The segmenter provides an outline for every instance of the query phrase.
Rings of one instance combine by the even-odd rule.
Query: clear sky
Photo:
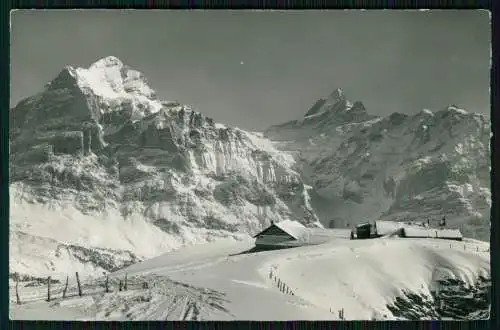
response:
[[[87,66],[102,57],[113,55],[144,74],[161,99],[178,101],[195,106],[198,110],[220,122],[246,129],[258,130],[302,116],[318,98],[326,96],[337,87],[342,88],[351,101],[361,100],[372,114],[385,115],[395,111],[413,113],[425,108],[438,110],[452,103],[472,111],[489,114],[490,18],[488,11],[451,10],[441,11],[211,11],[115,11],[86,11],[24,10],[12,12],[11,20],[11,105],[39,91],[66,65]]]

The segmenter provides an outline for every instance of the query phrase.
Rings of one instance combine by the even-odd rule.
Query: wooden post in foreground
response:
[[[106,276],[105,287],[105,292],[108,293],[109,291],[108,280],[109,282],[109,275]]]
[[[81,285],[79,277],[78,272],[76,272],[76,276],[78,289],[78,293],[81,298],[82,295]]]
[[[50,292],[51,276],[48,276],[48,281],[47,283],[48,285],[47,300],[49,303],[51,300]]]
[[[64,289],[63,292],[62,298],[64,299],[66,296],[68,284],[69,278],[69,276],[67,276]]]
[[[123,286],[125,292],[127,289],[127,274],[125,274],[124,287]]]
[[[18,289],[19,279],[17,275],[16,276],[16,284],[15,288],[16,292],[16,301],[19,306],[21,303]]]

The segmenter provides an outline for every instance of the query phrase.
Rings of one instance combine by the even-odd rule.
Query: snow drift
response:
[[[413,115],[395,112],[386,117],[371,116],[362,103],[349,101],[341,90],[337,89],[329,96],[316,102],[303,118],[271,127],[264,133],[268,138],[281,142],[277,145],[282,151],[293,152],[297,161],[296,166],[306,184],[310,185],[311,204],[323,223],[327,225],[331,222],[338,226],[351,226],[358,223],[377,220],[422,221],[429,219],[435,224],[445,215],[450,228],[459,228],[465,236],[489,241],[489,217],[491,201],[490,182],[490,149],[491,125],[488,117],[452,106],[433,112],[427,109]]]

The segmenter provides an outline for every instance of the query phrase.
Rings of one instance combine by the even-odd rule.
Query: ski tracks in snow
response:
[[[203,310],[208,314],[215,312],[226,312],[223,306],[225,301],[224,294],[210,289],[201,288],[172,280],[165,276],[149,276],[145,277],[129,277],[129,290],[125,291],[114,290],[106,294],[97,279],[93,286],[83,286],[84,296],[72,295],[63,300],[59,295],[54,297],[52,302],[48,303],[43,300],[46,296],[46,287],[32,288],[31,299],[23,304],[23,308],[28,308],[37,304],[42,304],[55,314],[59,311],[73,310],[81,315],[80,320],[115,320],[119,321],[128,320],[201,320]],[[142,288],[143,281],[149,283],[149,289]],[[60,315],[61,319],[65,317]]]

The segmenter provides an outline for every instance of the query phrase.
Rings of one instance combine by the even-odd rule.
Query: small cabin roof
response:
[[[256,237],[261,234],[261,233],[274,226],[282,230],[291,236],[296,239],[299,239],[307,230],[307,228],[299,222],[290,220],[282,220],[284,221],[277,222],[266,228],[254,236],[255,237]]]
[[[290,220],[285,220],[275,223],[274,225],[281,229],[295,238],[298,239],[306,232],[307,228],[299,222]]]

